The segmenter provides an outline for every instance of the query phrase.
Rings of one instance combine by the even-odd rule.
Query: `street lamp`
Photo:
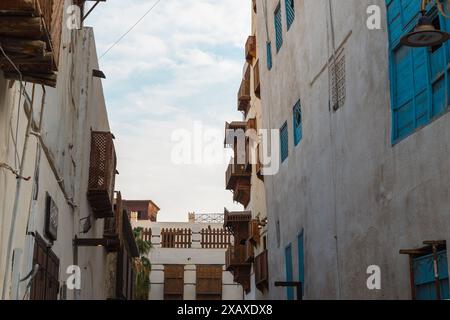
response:
[[[433,24],[432,20],[426,13],[426,8],[429,3],[435,2],[438,9],[440,13],[446,18],[450,18],[445,12],[450,4],[450,0],[426,0],[422,0],[421,7],[421,16],[416,27],[413,32],[409,33],[402,37],[401,44],[411,47],[430,47],[439,45],[449,40],[450,38],[450,34],[441,30],[437,30]],[[445,5],[443,2],[445,1]]]

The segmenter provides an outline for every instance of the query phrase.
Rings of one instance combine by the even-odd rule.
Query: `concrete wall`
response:
[[[25,236],[26,231],[38,233],[44,237],[45,209],[45,200],[47,191],[56,203],[59,213],[58,239],[52,244],[52,249],[60,260],[60,285],[69,277],[65,272],[69,265],[79,264],[82,274],[81,292],[67,291],[68,299],[102,299],[106,298],[105,283],[106,253],[102,248],[79,248],[77,258],[72,243],[74,236],[94,238],[101,238],[103,234],[103,219],[96,221],[92,219],[92,227],[87,234],[81,235],[82,219],[91,216],[91,211],[86,197],[89,168],[90,144],[90,130],[109,131],[108,118],[100,79],[92,78],[92,69],[98,69],[98,63],[93,32],[92,28],[84,28],[80,30],[63,29],[57,88],[34,86],[34,120],[38,125],[42,118],[41,139],[33,135],[29,137],[24,169],[24,176],[39,177],[23,183],[20,189],[13,248],[20,249],[23,253],[17,272],[23,277],[31,271],[34,242],[32,235]],[[9,132],[16,130],[16,114],[19,109],[19,138],[17,149],[21,156],[23,148],[27,119],[23,106],[23,98],[19,105],[19,83],[6,81],[0,74],[0,161],[13,165],[15,149]],[[4,275],[6,251],[16,189],[16,178],[9,172],[0,168],[0,208],[1,212],[0,261],[0,274]],[[25,294],[26,283],[22,283],[17,297],[22,298]],[[25,84],[28,96],[33,97],[33,84]],[[37,199],[32,199],[33,184],[37,187]],[[7,291],[14,292],[17,282]],[[71,1],[66,1],[65,6],[71,5]],[[9,295],[5,298],[16,298]]]
[[[201,236],[196,233],[209,226],[212,228],[223,228],[222,224],[190,223],[169,223],[155,223],[147,221],[132,222],[133,228],[140,227],[152,229],[152,243],[153,247],[150,251],[149,258],[152,264],[152,270],[150,276],[151,285],[149,296],[150,300],[164,300],[164,265],[184,265],[184,300],[196,300],[196,265],[223,265],[223,270],[222,283],[223,281],[222,294],[222,300],[243,300],[243,291],[242,286],[234,282],[232,274],[225,270],[225,249],[202,249],[200,244]],[[192,241],[192,248],[162,248],[160,244],[160,234],[162,228],[189,228],[193,231]]]
[[[284,248],[289,244],[293,245],[294,280],[298,280],[297,236],[304,230],[305,244],[305,299],[410,299],[408,256],[399,255],[399,249],[420,247],[425,239],[450,241],[450,221],[448,217],[450,206],[450,145],[450,116],[446,114],[396,145],[391,145],[391,114],[389,86],[388,45],[385,0],[347,0],[295,0],[296,16],[290,31],[286,31],[286,10],[282,0],[283,46],[276,54],[273,13],[279,0],[258,1],[258,47],[263,61],[261,70],[263,127],[278,130],[287,120],[289,131],[289,156],[276,176],[267,176],[265,182],[269,223],[269,251],[270,297],[274,299],[286,299],[286,290],[274,287],[274,281],[285,280]],[[328,70],[328,59],[332,58],[333,46],[336,50],[343,49],[346,63],[346,104],[336,112],[330,111],[330,78]],[[293,147],[292,109],[298,98],[302,101],[303,124],[303,138],[299,146]],[[367,7],[374,4],[382,8],[382,29],[371,31],[366,28]],[[371,291],[366,286],[368,265],[381,266],[382,289]],[[273,67],[270,72],[266,66],[266,20],[272,45]],[[279,244],[277,240],[276,221],[280,223]],[[267,3],[267,20],[262,4]]]

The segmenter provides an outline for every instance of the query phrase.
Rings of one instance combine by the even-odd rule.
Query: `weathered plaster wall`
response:
[[[57,88],[44,87],[35,86],[34,101],[34,118],[37,124],[42,117],[41,144],[35,136],[31,136],[29,141],[24,176],[34,176],[36,159],[39,159],[36,166],[39,174],[37,200],[32,202],[32,189],[33,181],[23,182],[20,191],[20,202],[13,247],[23,250],[20,272],[22,277],[30,272],[32,265],[33,243],[32,236],[26,236],[27,223],[29,231],[35,231],[44,237],[45,209],[45,198],[47,192],[52,196],[59,210],[58,240],[53,244],[52,249],[60,259],[60,285],[67,279],[66,269],[69,265],[78,264],[82,272],[82,286],[76,297],[82,299],[104,299],[106,295],[105,279],[106,255],[102,248],[79,248],[76,262],[72,241],[75,235],[100,239],[103,235],[103,219],[92,221],[92,228],[87,234],[81,235],[81,224],[80,219],[88,217],[91,213],[86,197],[89,166],[90,146],[90,130],[109,131],[108,118],[100,79],[93,78],[92,69],[98,69],[98,63],[93,32],[92,28],[84,28],[80,30],[71,30],[63,28],[61,52]],[[18,149],[21,155],[27,119],[22,106],[18,104],[19,85],[16,81],[10,89],[6,80],[0,75],[0,161],[14,164],[14,151],[9,133],[11,129],[9,119],[13,116],[12,125],[13,132],[15,128],[17,110],[20,110]],[[0,199],[1,221],[0,252],[5,253],[14,200],[16,180],[13,175],[2,169],[0,173]],[[5,265],[5,254],[1,254],[0,274],[4,275]],[[26,84],[28,95],[32,96],[32,84]],[[26,283],[22,283],[19,298],[24,295]],[[68,299],[75,299],[75,292],[68,290]],[[36,158],[36,149],[39,145],[40,156]],[[40,113],[43,100],[43,114]],[[70,5],[71,1],[66,1],[66,6]]]
[[[445,115],[396,145],[391,145],[391,118],[385,1],[337,0],[313,0],[295,1],[297,17],[287,32],[284,4],[282,0],[283,46],[276,54],[273,15],[278,1],[267,0],[269,38],[272,42],[273,66],[270,72],[265,65],[266,58],[265,47],[267,38],[265,33],[259,33],[258,46],[264,62],[261,70],[263,123],[266,128],[279,129],[286,120],[289,130],[289,158],[282,164],[278,175],[266,177],[266,186],[269,222],[269,249],[270,297],[275,299],[286,298],[285,289],[273,288],[274,282],[285,278],[284,249],[291,242],[293,247],[294,281],[298,278],[297,236],[303,229],[305,237],[305,299],[363,298],[410,299],[408,257],[399,255],[399,249],[421,246],[424,240],[449,240],[450,224],[448,213],[450,208],[449,115]],[[343,46],[346,62],[346,103],[338,112],[329,111],[329,76],[327,64],[333,48],[328,3],[332,5],[336,50]],[[293,147],[292,108],[299,97],[302,101],[303,123],[303,138],[299,146]],[[382,8],[382,30],[369,31],[366,26],[366,8],[374,3]],[[368,265],[380,265],[382,274],[382,290],[369,291],[366,286]],[[262,1],[258,1],[258,30],[265,30],[266,26]],[[281,224],[278,244],[276,227],[277,220]]]

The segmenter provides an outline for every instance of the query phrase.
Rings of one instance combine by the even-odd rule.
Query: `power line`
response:
[[[124,34],[120,37],[101,55],[99,59],[100,59],[106,55],[110,51],[122,40],[142,21],[160,2],[162,0],[157,0],[144,14],[141,18],[137,20],[137,22],[132,25]]]

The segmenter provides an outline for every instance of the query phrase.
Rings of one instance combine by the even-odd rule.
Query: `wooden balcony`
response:
[[[256,97],[260,98],[261,97],[260,92],[260,75],[259,62],[259,58],[258,60],[255,64],[254,69],[253,67],[254,92],[256,96]]]
[[[245,73],[240,86],[238,93],[238,111],[244,112],[245,116],[248,112],[248,110],[250,106],[251,97],[250,92],[250,67],[248,67]]]
[[[240,135],[245,136],[245,132],[247,127],[247,122],[243,121],[234,121],[230,123],[226,122],[225,127],[225,137],[224,146],[227,147],[233,147],[233,148],[237,147],[237,139],[238,139]],[[242,130],[242,132],[239,131]]]
[[[251,265],[246,261],[246,247],[243,245],[234,245],[236,246],[231,246],[227,249],[225,253],[226,261],[226,270],[230,271],[242,266],[247,266]]]
[[[57,78],[56,73],[58,69],[63,19],[64,0],[0,0],[0,44],[8,56],[15,64],[21,73],[24,81],[55,87]],[[0,67],[7,79],[19,80],[20,76],[14,66],[0,53]]]
[[[239,180],[244,180],[250,182],[251,176],[251,172],[248,171],[245,164],[236,164],[234,159],[232,159],[230,163],[226,172],[226,190],[232,190],[234,191]]]
[[[225,209],[224,218],[224,227],[231,231],[234,236],[235,244],[239,244],[242,240],[246,240],[248,237],[248,224],[251,220],[253,214],[249,211],[237,212],[230,212]]]
[[[256,44],[256,36],[249,36],[246,43],[245,48],[245,54],[247,62],[251,64],[253,59],[256,58],[256,49],[257,51]]]
[[[241,204],[245,207],[247,207],[250,201],[251,195],[251,186],[250,179],[238,179],[236,182],[235,187],[233,193],[233,200]]]
[[[231,271],[234,277],[234,281],[240,284],[243,288],[246,293],[249,293],[251,289],[251,283],[250,285],[251,279],[251,264],[247,264],[245,265],[237,266]]]
[[[254,246],[258,246],[260,243],[260,229],[259,220],[257,219],[253,219],[249,222],[248,227],[249,225],[249,237],[248,242],[252,244]]]
[[[255,249],[253,243],[249,241],[246,241],[245,247],[246,251],[245,262],[249,263],[253,263],[254,259],[254,255]]]
[[[115,180],[116,168],[116,163],[117,163],[113,140],[113,135],[109,132],[91,132],[91,143],[90,162],[88,188],[87,196],[95,218],[99,219],[100,218],[113,217],[113,201]]]
[[[268,288],[268,251],[264,250],[262,253],[255,257],[254,263],[255,277],[255,283],[257,288],[262,291]]]

